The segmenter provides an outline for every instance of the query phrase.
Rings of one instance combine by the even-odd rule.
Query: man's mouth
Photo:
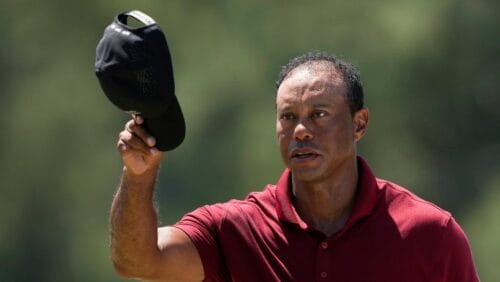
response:
[[[316,157],[320,155],[314,151],[315,150],[304,148],[300,148],[302,149],[297,149],[293,150],[291,156],[292,160],[299,161],[303,161],[312,160],[316,158]]]
[[[297,153],[292,156],[293,158],[304,159],[311,158],[317,156],[317,154],[313,153]]]

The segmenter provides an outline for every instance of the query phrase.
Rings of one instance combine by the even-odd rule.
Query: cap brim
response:
[[[167,109],[164,114],[154,117],[148,117],[144,116],[144,123],[143,125],[150,134],[155,137],[156,141],[155,147],[162,151],[169,151],[174,149],[180,145],[183,141],[185,136],[185,123],[182,111],[176,97],[174,96]]]

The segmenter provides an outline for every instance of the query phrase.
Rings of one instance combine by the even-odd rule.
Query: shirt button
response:
[[[320,276],[322,277],[320,278],[326,278],[328,276],[327,272],[321,272]]]
[[[323,249],[327,249],[328,247],[328,243],[326,242],[322,242],[321,245],[322,250]]]

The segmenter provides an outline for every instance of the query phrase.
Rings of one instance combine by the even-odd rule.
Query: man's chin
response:
[[[301,168],[291,168],[292,175],[295,180],[295,181],[299,181],[310,182],[319,180],[322,176],[322,172],[317,168],[299,167]]]

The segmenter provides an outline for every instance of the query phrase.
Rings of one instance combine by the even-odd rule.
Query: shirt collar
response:
[[[365,160],[358,156],[357,159],[359,176],[356,199],[350,216],[343,229],[345,230],[353,225],[358,221],[364,217],[370,215],[375,205],[378,191],[376,179],[370,168]],[[281,176],[277,184],[277,189],[276,193],[277,197],[277,211],[280,220],[298,225],[304,228],[306,225],[297,214],[293,205],[293,197],[291,189],[291,171],[287,168]]]

